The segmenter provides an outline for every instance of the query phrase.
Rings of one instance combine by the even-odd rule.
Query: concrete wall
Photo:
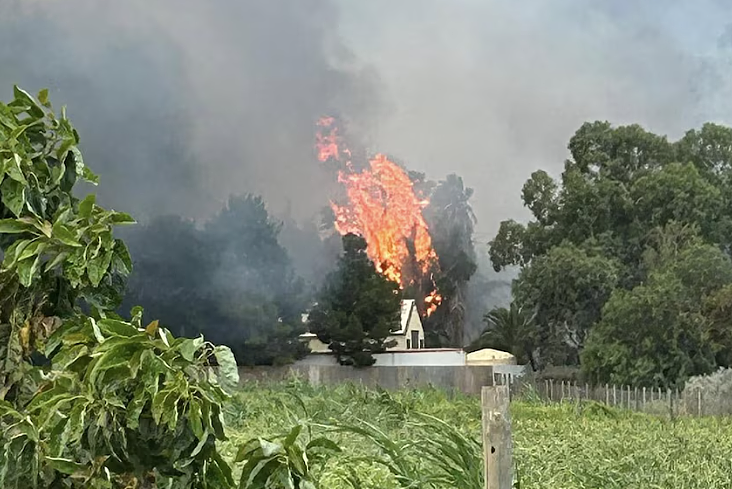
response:
[[[464,351],[456,349],[424,349],[418,350],[390,351],[373,355],[376,361],[375,366],[462,366],[466,365],[466,355]],[[296,366],[305,365],[315,365],[334,366],[338,365],[334,354],[312,354],[296,362]]]
[[[409,350],[398,352],[388,352],[374,355],[376,361],[375,366],[466,366],[465,352],[460,350],[423,349],[421,350]]]
[[[252,381],[269,382],[281,381],[294,374],[314,385],[334,385],[351,382],[371,387],[379,386],[385,389],[393,390],[431,386],[448,391],[456,391],[475,395],[480,394],[482,386],[493,385],[493,368],[489,366],[377,366],[359,369],[337,365],[294,365],[287,367],[241,367],[239,371],[242,382]]]

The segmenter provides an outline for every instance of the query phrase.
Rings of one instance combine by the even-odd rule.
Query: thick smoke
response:
[[[357,66],[339,37],[337,9],[327,0],[244,1],[234,0],[127,0],[123,2],[108,0],[5,0],[0,3],[0,87],[6,99],[14,82],[33,90],[50,87],[53,103],[69,105],[69,113],[82,135],[82,148],[91,166],[101,175],[100,197],[106,205],[131,211],[140,218],[172,212],[200,219],[220,209],[230,193],[261,193],[274,211],[283,211],[287,197],[295,203],[293,210],[297,218],[310,217],[324,203],[330,178],[314,161],[312,145],[315,119],[333,111],[363,122],[377,107],[375,77]]]
[[[470,0],[373,0],[357,2],[340,0],[1,0],[0,5],[0,97],[8,99],[13,82],[34,90],[48,86],[55,104],[65,103],[82,136],[82,147],[91,166],[103,177],[99,192],[103,204],[130,211],[142,219],[170,212],[201,220],[218,211],[231,193],[261,193],[271,210],[298,221],[311,218],[329,196],[333,178],[313,158],[313,121],[323,114],[341,115],[351,122],[351,134],[364,134],[372,151],[385,151],[434,180],[456,172],[476,191],[472,200],[478,220],[475,246],[484,247],[502,219],[527,217],[520,200],[520,185],[539,167],[560,174],[569,137],[585,120],[606,119],[616,123],[637,122],[672,137],[707,120],[731,122],[732,3],[724,0],[617,0],[526,0],[522,2]],[[319,254],[313,225],[298,231],[286,225],[282,235],[296,261],[312,268]],[[470,297],[490,297],[470,315],[478,319],[483,309],[506,297],[477,290]],[[479,288],[496,281],[481,261]]]
[[[376,68],[385,87],[384,95],[391,110],[372,129],[372,144],[396,154],[416,170],[425,171],[430,178],[438,178],[453,170],[476,190],[473,202],[477,215],[480,240],[487,243],[503,219],[527,217],[520,200],[520,188],[533,170],[543,168],[558,176],[562,170],[569,138],[584,121],[599,119],[617,123],[641,123],[650,130],[675,136],[708,120],[732,122],[731,30],[732,3],[719,0],[651,0],[647,1],[563,0],[488,1],[476,0],[420,0],[352,2],[343,1],[343,30],[349,33],[357,53]]]

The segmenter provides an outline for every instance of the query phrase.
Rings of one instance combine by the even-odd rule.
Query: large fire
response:
[[[421,211],[429,202],[424,199],[419,199],[415,193],[412,182],[404,170],[381,153],[369,160],[369,167],[359,172],[354,170],[349,149],[343,145],[333,118],[327,117],[318,121],[319,130],[316,137],[316,145],[319,161],[324,162],[333,159],[343,164],[337,179],[346,187],[347,204],[330,203],[335,216],[335,228],[342,235],[353,233],[363,236],[367,243],[367,252],[380,274],[399,284],[401,288],[414,283],[416,278],[426,277],[437,264],[437,256],[433,248],[427,225]],[[440,305],[441,299],[430,276],[432,288],[425,299],[425,311],[428,316]]]

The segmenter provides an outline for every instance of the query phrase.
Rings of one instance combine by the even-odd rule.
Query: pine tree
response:
[[[372,354],[384,352],[391,345],[387,340],[390,332],[399,328],[401,296],[398,284],[387,279],[378,273],[366,253],[366,241],[361,237],[351,233],[343,237],[344,253],[339,261],[338,268],[328,276],[318,298],[317,304],[309,314],[309,329],[337,355],[339,363],[358,367],[369,366],[375,362]]]

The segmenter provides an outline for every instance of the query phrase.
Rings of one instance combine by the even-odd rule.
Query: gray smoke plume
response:
[[[124,0],[3,0],[0,4],[0,92],[6,100],[14,82],[32,90],[50,87],[52,103],[69,105],[69,114],[82,136],[82,148],[90,165],[103,177],[99,191],[103,204],[129,210],[140,218],[173,212],[200,219],[218,210],[230,193],[261,193],[274,211],[283,211],[286,197],[293,201],[295,217],[309,217],[325,203],[331,176],[320,170],[313,153],[315,122],[323,114],[336,113],[364,121],[378,107],[375,75],[358,67],[339,36],[337,8],[328,0],[241,1],[237,0]]]
[[[520,202],[521,186],[534,170],[542,168],[557,176],[562,172],[568,140],[584,121],[599,119],[619,124],[638,122],[653,131],[676,137],[708,120],[732,123],[732,30],[732,2],[717,0],[651,0],[640,2],[625,0],[521,0],[418,0],[351,2],[343,0],[343,26],[361,59],[375,67],[384,85],[383,95],[390,109],[370,133],[372,145],[398,155],[415,170],[425,171],[430,178],[438,178],[453,170],[476,190],[473,202],[477,214],[479,236],[485,244],[493,235],[502,219],[527,217]]]
[[[474,191],[473,204],[478,220],[476,246],[485,246],[502,219],[527,217],[520,200],[520,185],[539,167],[559,176],[570,135],[586,120],[605,119],[615,123],[639,122],[651,130],[675,136],[705,121],[732,122],[732,22],[732,3],[724,0],[523,0],[399,0],[204,0],[0,0],[0,97],[8,99],[13,82],[34,90],[48,86],[55,104],[66,104],[82,136],[82,147],[91,166],[101,175],[100,198],[105,205],[131,211],[139,218],[170,213],[201,219],[219,210],[230,193],[261,193],[271,210],[297,220],[311,218],[330,196],[332,177],[313,158],[313,122],[323,114],[336,114],[349,120],[352,134],[362,135],[371,150],[389,153],[435,180],[457,172]],[[298,255],[298,233],[285,233],[291,253]],[[312,242],[304,253],[301,262],[313,262],[317,252]],[[492,283],[494,278],[482,265],[479,283]]]

